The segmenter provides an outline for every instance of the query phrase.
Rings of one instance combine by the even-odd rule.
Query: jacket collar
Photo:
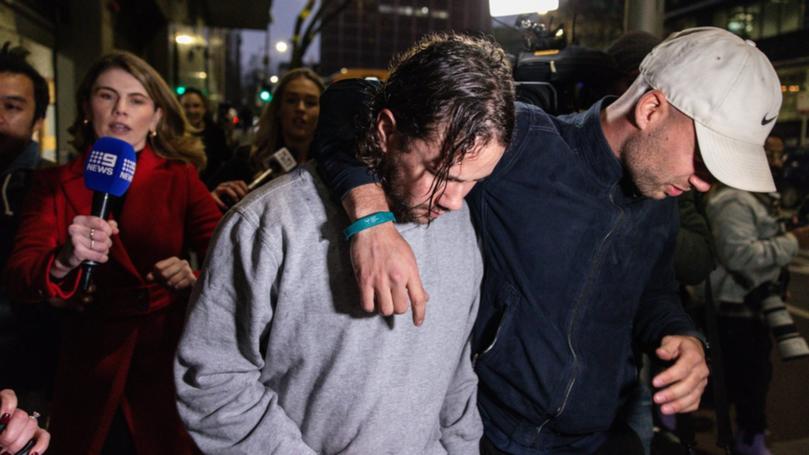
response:
[[[23,150],[11,163],[8,168],[0,172],[3,175],[12,173],[18,170],[35,170],[41,159],[40,154],[40,147],[38,143],[32,140],[27,143]]]
[[[604,185],[610,187],[622,180],[625,174],[623,166],[608,144],[601,125],[600,114],[602,110],[616,98],[608,97],[598,101],[586,111],[566,117],[573,124],[573,130],[568,135],[567,141],[576,152],[587,163],[596,179]]]

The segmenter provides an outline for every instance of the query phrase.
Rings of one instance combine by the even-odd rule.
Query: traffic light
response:
[[[182,96],[186,91],[186,87],[182,85],[180,85],[175,88],[175,91],[178,96]]]
[[[262,102],[267,103],[271,101],[272,99],[272,94],[270,89],[268,86],[264,85],[261,89],[259,93],[259,97]]]

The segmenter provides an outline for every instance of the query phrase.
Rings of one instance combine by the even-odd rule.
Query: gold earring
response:
[[[150,130],[149,135],[152,139],[153,138],[157,137],[157,131],[155,130]]]

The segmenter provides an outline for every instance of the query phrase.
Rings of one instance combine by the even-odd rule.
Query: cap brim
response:
[[[708,170],[717,180],[731,187],[746,191],[757,192],[772,192],[776,191],[774,182],[763,146],[733,139],[715,132],[695,121],[696,134],[702,158]]]

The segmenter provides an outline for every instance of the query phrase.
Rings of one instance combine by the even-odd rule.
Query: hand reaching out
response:
[[[247,184],[241,180],[222,182],[210,193],[219,208],[224,211],[228,209],[232,205],[236,203],[246,196],[249,191]]]
[[[196,277],[187,260],[181,259],[177,257],[171,257],[160,261],[155,264],[152,271],[147,275],[146,279],[150,281],[155,281],[174,291],[182,290],[192,286],[196,283]]]

